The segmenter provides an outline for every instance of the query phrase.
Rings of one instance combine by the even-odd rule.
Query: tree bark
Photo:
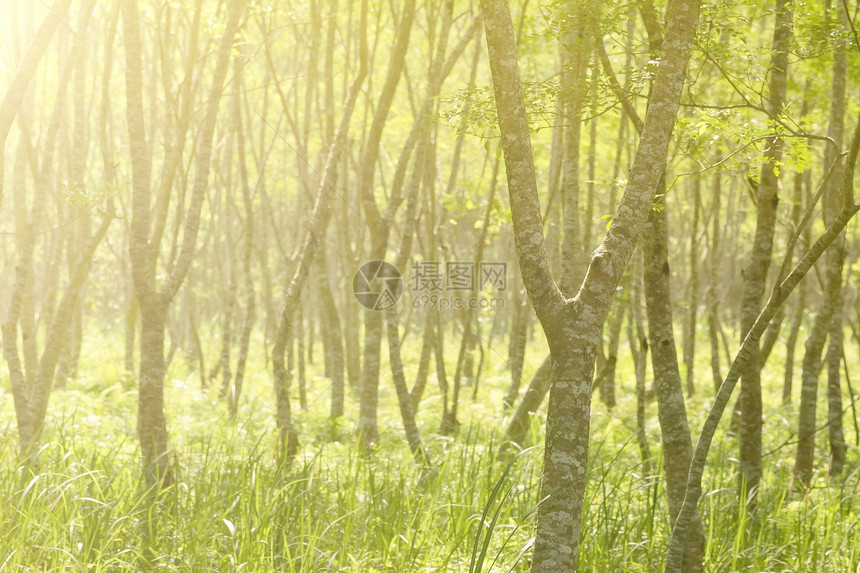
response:
[[[783,142],[779,137],[774,136],[768,139],[767,158],[762,167],[756,195],[757,215],[755,236],[748,264],[743,273],[744,283],[741,322],[741,338],[745,338],[759,313],[766,287],[767,275],[771,262],[778,201],[778,171],[782,156]],[[760,346],[756,343],[741,379],[741,391],[738,399],[741,410],[739,433],[739,466],[738,487],[740,492],[745,492],[745,500],[754,508],[762,470],[762,455],[761,450],[762,428],[761,377],[762,360]],[[776,0],[775,20],[772,47],[772,56],[769,73],[770,111],[775,117],[782,112],[786,100],[788,56],[792,32],[791,0]]]
[[[506,167],[516,248],[525,286],[549,342],[552,361],[544,464],[532,572],[576,570],[578,558],[581,514],[587,473],[591,390],[596,347],[614,293],[648,215],[660,179],[686,75],[686,65],[698,17],[698,2],[669,2],[666,39],[643,132],[630,173],[629,182],[615,218],[599,248],[595,251],[579,292],[573,299],[566,299],[554,279],[548,263],[530,139],[516,55],[514,33],[507,2],[500,0],[481,0],[490,62]]]
[[[644,268],[644,288],[649,338],[663,448],[664,464],[667,482],[666,486],[671,524],[674,524],[683,502],[686,480],[692,455],[692,445],[675,345],[671,305],[670,269],[668,259],[668,232],[665,207],[651,211],[643,236]],[[705,545],[705,537],[699,514],[695,512],[688,526],[684,549],[683,572],[690,573],[702,571]]]
[[[233,41],[244,6],[244,0],[234,0],[230,5],[228,23],[220,41],[215,72],[208,96],[195,154],[195,175],[188,209],[185,214],[184,231],[181,246],[174,245],[177,254],[166,280],[159,290],[155,284],[155,269],[160,237],[158,212],[156,216],[155,235],[150,239],[150,229],[153,222],[150,154],[147,146],[143,101],[142,54],[138,8],[134,0],[123,0],[123,13],[126,56],[126,89],[127,119],[132,167],[132,221],[129,247],[134,285],[140,307],[141,323],[138,430],[144,461],[144,475],[149,486],[167,486],[173,481],[172,469],[168,457],[167,429],[163,406],[165,365],[164,356],[164,331],[168,310],[190,267],[194,255],[202,207],[207,188],[216,118],[228,67]]]

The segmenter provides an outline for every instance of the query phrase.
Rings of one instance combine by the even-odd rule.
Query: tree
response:
[[[759,314],[740,347],[719,390],[699,435],[689,473],[683,505],[673,528],[666,561],[665,573],[679,573],[683,571],[682,566],[686,534],[691,520],[695,514],[697,504],[702,494],[702,478],[708,452],[720,420],[729,402],[733,390],[746,366],[746,362],[754,355],[760,339],[777,310],[784,302],[809,270],[839,236],[850,221],[860,209],[860,203],[855,203],[853,190],[854,186],[853,180],[857,156],[860,151],[860,122],[857,122],[846,159],[842,182],[843,207],[824,232],[807,251],[789,274],[788,269],[794,244],[811,215],[815,203],[810,205],[799,228],[795,232],[789,245],[772,294]]]
[[[3,201],[5,162],[5,144],[15,118],[24,100],[27,88],[50,41],[66,13],[72,0],[56,0],[46,16],[16,70],[0,104],[0,207]]]
[[[146,481],[151,486],[167,486],[173,481],[173,473],[169,459],[163,389],[165,373],[164,334],[168,310],[192,263],[211,163],[212,143],[218,109],[225,82],[233,41],[244,6],[244,0],[232,0],[229,6],[229,19],[218,50],[215,73],[206,103],[205,113],[198,137],[198,146],[195,159],[195,178],[184,226],[183,239],[174,263],[162,287],[157,288],[155,282],[156,256],[160,247],[161,236],[158,230],[152,231],[151,184],[150,154],[147,147],[143,98],[142,57],[138,8],[135,0],[123,0],[123,14],[126,55],[126,90],[127,118],[132,167],[133,216],[129,247],[135,291],[140,306],[141,324],[138,417],[138,434],[142,448]],[[164,220],[156,218],[156,224]]]
[[[660,179],[686,73],[686,65],[696,27],[699,6],[697,2],[669,2],[663,52],[641,138],[630,174],[629,182],[616,215],[600,246],[594,253],[579,291],[574,298],[565,298],[554,279],[548,263],[529,132],[515,49],[513,28],[507,3],[497,0],[481,0],[495,97],[504,153],[518,259],[529,296],[547,337],[552,358],[551,383],[537,531],[532,571],[573,570],[577,567],[582,503],[586,482],[591,390],[596,349],[613,294],[647,218]]]
[[[757,317],[766,288],[767,275],[772,255],[778,200],[778,174],[782,156],[783,141],[777,136],[773,136],[767,142],[767,159],[762,165],[760,178],[756,190],[756,230],[748,265],[743,271],[744,283],[741,323],[741,338],[745,338]],[[761,475],[761,445],[762,419],[761,376],[762,360],[760,347],[756,344],[741,379],[741,391],[738,399],[741,411],[740,438],[740,456],[739,491],[746,492],[747,499],[754,504]],[[782,113],[786,98],[788,58],[792,22],[790,0],[777,0],[774,16],[775,20],[769,81],[770,95],[769,102],[771,115],[776,118]]]

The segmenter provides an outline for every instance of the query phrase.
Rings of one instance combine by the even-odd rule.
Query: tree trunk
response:
[[[782,396],[782,404],[788,404],[791,400],[794,370],[795,351],[801,325],[806,312],[807,290],[808,280],[802,280],[799,286],[794,306],[791,313],[791,324],[785,346],[786,351]],[[803,173],[796,173],[794,183],[794,193],[792,211],[792,228],[797,230],[804,201],[804,192],[803,192],[805,177]],[[801,243],[803,247],[803,254],[807,251],[809,246],[808,241],[810,234],[804,231],[801,238]]]
[[[743,271],[744,283],[741,323],[741,338],[745,337],[756,320],[761,306],[772,256],[779,188],[777,175],[782,156],[783,143],[779,137],[775,136],[768,139],[767,159],[762,167],[756,195],[757,214],[755,235],[748,265]],[[761,450],[762,428],[761,378],[762,358],[760,348],[758,344],[752,350],[752,355],[747,362],[741,381],[741,391],[738,399],[741,410],[739,433],[739,466],[738,487],[740,492],[745,492],[745,500],[754,507],[762,471],[762,454]],[[786,100],[788,56],[792,32],[792,20],[790,0],[776,0],[776,4],[771,63],[769,72],[770,110],[775,116],[781,113]]]
[[[671,523],[673,527],[683,502],[687,475],[692,457],[692,445],[674,339],[671,303],[670,269],[668,259],[668,233],[665,204],[659,203],[650,215],[643,234],[644,272],[644,288],[649,338],[662,439],[667,494]],[[705,537],[699,515],[697,511],[691,518],[684,547],[683,572],[690,573],[702,571],[705,545]]]
[[[509,442],[517,445],[521,448],[527,445],[525,439],[529,432],[530,426],[530,416],[536,412],[548,391],[550,387],[551,357],[547,356],[533,375],[528,388],[519,404],[517,409],[511,417],[506,430],[506,435]]]
[[[648,345],[648,340],[642,322],[640,293],[642,289],[641,282],[641,257],[636,257],[632,271],[632,281],[627,333],[635,370],[636,384],[636,401],[637,441],[643,466],[643,475],[651,475],[652,469],[651,462],[652,458],[646,432],[646,380]]]
[[[164,391],[163,386],[165,371],[164,348],[164,335],[166,314],[168,309],[166,301],[141,306],[140,361],[139,390],[138,399],[138,433],[143,455],[146,484],[168,486],[173,483],[173,471],[170,463],[168,451],[166,418],[164,412]]]
[[[516,56],[514,33],[507,2],[500,0],[481,0],[490,62],[506,167],[516,248],[525,286],[549,342],[552,361],[544,463],[532,572],[576,570],[578,558],[581,514],[587,473],[591,390],[597,343],[613,296],[649,212],[661,176],[685,78],[687,61],[698,17],[698,2],[669,2],[666,39],[643,132],[618,213],[598,249],[594,253],[579,292],[574,299],[566,299],[553,278],[547,259],[531,144]]]
[[[695,356],[697,321],[697,315],[699,300],[699,265],[700,255],[698,246],[699,218],[701,207],[700,191],[701,179],[697,176],[693,183],[693,214],[690,235],[689,269],[690,275],[688,293],[688,307],[686,317],[686,326],[684,334],[684,360],[686,372],[686,381],[687,395],[691,397],[695,394]],[[715,212],[714,217],[719,218]]]
[[[160,290],[155,285],[157,258],[163,225],[163,212],[167,207],[165,198],[156,205],[154,234],[150,240],[151,224],[153,220],[150,158],[144,119],[142,65],[142,52],[138,9],[134,0],[125,0],[122,5],[126,54],[126,99],[128,132],[132,167],[132,217],[129,247],[134,285],[140,307],[141,323],[141,350],[138,427],[144,461],[144,475],[148,485],[157,488],[172,483],[172,472],[167,453],[167,430],[163,408],[164,356],[164,330],[169,307],[187,274],[194,256],[202,208],[207,189],[215,125],[234,38],[244,6],[243,0],[235,0],[230,5],[227,25],[219,43],[217,62],[205,107],[205,112],[197,139],[198,147],[195,156],[195,178],[192,185],[190,202],[185,213],[181,246],[174,242],[173,249],[176,254],[166,280]],[[163,187],[161,198],[170,196],[171,188]]]
[[[713,220],[711,242],[709,256],[709,286],[707,295],[708,311],[708,328],[711,357],[711,369],[713,378],[714,394],[716,395],[722,382],[722,377],[720,364],[719,315],[719,306],[720,300],[719,291],[721,282],[720,277],[720,265],[721,261],[720,240],[722,229],[720,215],[721,175],[718,171],[713,175],[714,179],[713,203],[711,207]]]
[[[332,419],[344,416],[344,406],[345,392],[343,340],[338,312],[330,284],[325,249],[320,252],[320,259],[318,263],[319,275],[318,282],[322,308],[322,335],[325,342],[326,362],[328,371],[326,375],[330,377],[332,383],[330,415]]]
[[[842,435],[841,389],[839,379],[839,362],[841,354],[842,332],[841,310],[842,302],[842,275],[845,237],[843,232],[825,254],[824,291],[820,309],[806,343],[803,365],[801,399],[798,424],[798,441],[794,475],[804,487],[809,487],[813,476],[817,395],[819,378],[822,367],[822,353],[827,337],[831,336],[828,353],[828,427],[831,440],[831,476],[834,462],[839,474],[844,460],[844,442]],[[830,225],[842,209],[850,208],[853,198],[845,181],[854,174],[842,171],[840,150],[844,139],[845,90],[846,86],[846,55],[842,46],[834,46],[834,54],[828,136],[834,141],[824,150],[825,166],[827,170],[823,184],[823,212],[825,225]],[[840,175],[844,178],[840,187]]]
[[[15,70],[0,104],[0,206],[2,206],[4,194],[5,144],[13,122],[28,92],[27,88],[50,41],[65,15],[72,0],[56,0],[40,25],[34,37],[22,59]]]
[[[296,254],[295,267],[285,295],[272,350],[272,363],[276,401],[276,420],[279,433],[280,454],[290,463],[298,450],[298,436],[293,426],[289,393],[291,374],[285,366],[285,355],[287,344],[291,342],[297,308],[300,303],[300,295],[317,251],[324,237],[337,187],[340,163],[347,139],[349,125],[359,93],[367,75],[367,49],[366,34],[367,0],[362,0],[360,29],[361,37],[359,55],[359,68],[346,95],[337,129],[330,145],[318,192],[303,240]],[[278,87],[282,105],[286,106],[286,98]],[[269,65],[273,66],[270,58]]]
[[[531,316],[531,309],[527,297],[523,297],[521,292],[518,290],[514,292],[514,306],[512,324],[509,340],[508,363],[511,375],[511,383],[503,401],[505,409],[512,408],[518,396],[522,378],[522,369],[524,362],[525,348],[527,339],[528,323]]]

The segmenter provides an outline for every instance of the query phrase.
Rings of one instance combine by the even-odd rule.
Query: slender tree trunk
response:
[[[295,355],[296,353],[296,365],[299,395],[299,405],[302,410],[306,410],[308,407],[306,382],[305,345],[304,313],[303,311],[304,303],[300,303],[296,309],[295,319],[297,327],[294,333],[296,344]]]
[[[388,334],[388,343],[392,372],[392,376],[408,444],[416,462],[426,467],[432,465],[421,440],[420,434],[416,423],[410,395],[406,383],[400,352],[400,341],[396,311],[390,308],[386,313],[386,323]]]
[[[817,397],[820,373],[822,368],[822,355],[828,335],[832,336],[837,328],[836,341],[831,339],[828,351],[828,425],[831,441],[831,475],[834,475],[833,464],[840,473],[844,460],[844,449],[842,435],[841,391],[839,379],[839,358],[841,354],[842,330],[841,314],[842,298],[842,274],[845,236],[843,232],[825,254],[824,291],[820,309],[814,320],[812,329],[806,342],[803,362],[801,398],[798,425],[798,441],[795,465],[795,476],[804,487],[810,486],[813,478]],[[841,46],[835,46],[834,55],[828,135],[834,142],[825,149],[825,180],[823,184],[823,211],[825,224],[829,225],[843,209],[850,207],[853,197],[845,182],[854,173],[842,172],[841,155],[837,152],[841,149],[844,136],[845,93],[846,75],[846,55]],[[835,360],[835,371],[829,364]],[[838,408],[838,424],[837,415],[833,408]],[[840,187],[840,175],[844,178]],[[831,399],[837,402],[830,404]]]
[[[231,352],[233,333],[232,327],[234,310],[236,306],[236,300],[235,293],[236,289],[235,280],[231,279],[227,287],[227,291],[224,295],[226,299],[223,306],[220,319],[221,333],[221,350],[219,358],[219,371],[222,378],[221,387],[219,393],[219,398],[223,399],[228,397],[231,392],[232,383]]]
[[[337,308],[329,281],[329,275],[324,248],[320,253],[320,259],[318,264],[319,274],[319,279],[318,283],[323,315],[321,328],[325,342],[326,361],[328,371],[326,375],[330,377],[332,383],[330,417],[334,419],[343,416],[344,412],[345,389],[343,344],[340,321]]]
[[[808,280],[804,279],[800,283],[791,315],[791,325],[785,348],[786,353],[782,395],[782,404],[788,404],[791,400],[794,372],[795,351],[801,325],[806,312],[807,290]],[[806,175],[799,173],[795,174],[792,214],[793,229],[797,230],[800,220],[800,214],[802,210],[804,193],[802,189],[810,171]],[[801,255],[809,249],[809,232],[803,232],[800,242],[803,248]]]
[[[711,243],[709,258],[709,286],[707,295],[708,309],[708,330],[710,343],[711,361],[711,369],[713,378],[714,394],[716,395],[722,382],[722,377],[720,363],[719,317],[720,265],[721,261],[720,240],[722,229],[720,213],[720,197],[722,193],[721,184],[721,174],[718,172],[713,175],[714,183],[712,213],[713,217]]]
[[[632,273],[631,295],[629,300],[630,308],[627,324],[627,334],[633,360],[636,380],[636,412],[637,430],[636,434],[642,462],[644,475],[651,475],[652,469],[651,462],[652,458],[646,432],[646,380],[648,345],[648,340],[642,322],[640,293],[642,289],[641,280],[641,258],[634,253],[634,266]]]
[[[748,264],[743,273],[744,283],[741,323],[741,336],[746,337],[758,315],[766,288],[767,276],[771,262],[778,201],[778,167],[782,157],[783,143],[779,137],[773,136],[768,141],[767,161],[763,164],[756,194],[757,217],[755,236]],[[761,378],[762,358],[759,344],[754,347],[741,380],[741,391],[738,399],[741,410],[739,433],[740,454],[738,489],[743,492],[748,503],[754,507],[762,471],[762,413]],[[788,56],[792,32],[791,0],[776,0],[775,23],[769,79],[771,112],[776,115],[781,113],[786,100]]]
[[[359,177],[359,190],[363,213],[373,233],[369,261],[384,261],[387,251],[390,227],[394,212],[390,207],[381,213],[374,194],[374,177],[383,132],[392,104],[394,95],[402,73],[413,25],[415,10],[415,0],[407,0],[397,26],[397,34],[383,86],[377,102],[362,153]],[[367,446],[378,439],[377,411],[382,339],[384,322],[382,313],[376,310],[365,311],[365,332],[364,357],[359,391],[360,411],[357,430],[363,443]]]
[[[615,384],[620,336],[624,318],[625,307],[618,301],[615,305],[609,323],[609,338],[607,352],[604,362],[598,369],[597,379],[594,386],[599,389],[601,399],[608,408],[612,409],[616,406]]]
[[[508,441],[521,447],[527,445],[525,439],[529,432],[531,415],[536,412],[550,388],[551,357],[547,356],[533,375],[529,385],[515,412],[513,413],[506,429],[506,435]]]
[[[412,398],[413,411],[417,411],[419,404],[424,392],[429,374],[430,359],[433,351],[433,347],[432,343],[433,337],[433,328],[432,315],[429,311],[425,316],[422,338],[422,347],[420,356],[418,369],[415,382],[410,393]]]
[[[367,75],[368,59],[366,33],[367,0],[363,0],[359,27],[361,38],[359,49],[359,68],[346,95],[336,133],[332,139],[318,192],[303,240],[297,252],[294,271],[286,292],[282,309],[278,319],[278,326],[272,349],[272,363],[276,401],[276,420],[279,432],[280,453],[290,462],[298,450],[298,436],[293,426],[289,393],[291,374],[285,366],[285,355],[287,344],[291,342],[297,308],[300,303],[300,295],[317,251],[324,237],[337,187],[339,169],[349,130],[349,125],[359,93]],[[286,108],[286,99],[279,90],[282,103]]]
[[[671,520],[673,527],[683,502],[687,475],[692,455],[692,444],[675,346],[671,304],[670,270],[668,259],[668,232],[665,208],[659,208],[651,212],[643,234],[644,270],[644,288],[652,364],[663,446],[663,452],[667,483],[667,495]],[[702,570],[705,545],[705,537],[698,511],[688,525],[682,571],[692,573]]]
[[[699,216],[701,208],[701,201],[700,192],[701,178],[696,177],[693,183],[693,214],[690,233],[689,271],[690,273],[688,307],[686,317],[686,326],[684,336],[684,360],[686,372],[686,383],[687,395],[691,397],[695,394],[695,357],[697,318],[697,314],[699,302],[699,266],[700,256],[698,244],[699,222]],[[718,218],[716,214],[712,215]]]
[[[509,340],[508,363],[511,374],[511,383],[503,401],[505,409],[513,407],[517,398],[522,378],[522,370],[524,362],[525,348],[527,340],[528,323],[531,316],[531,309],[527,298],[518,289],[514,294],[514,305],[512,325]]]
[[[840,371],[843,352],[843,301],[841,295],[837,300],[831,323],[828,347],[826,355],[828,388],[828,433],[830,449],[829,475],[838,479],[842,474],[845,463],[847,444],[844,437],[843,424],[843,407]],[[843,253],[839,252],[837,256],[842,257]]]

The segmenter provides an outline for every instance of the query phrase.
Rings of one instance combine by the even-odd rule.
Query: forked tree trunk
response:
[[[132,167],[132,217],[129,247],[134,285],[140,306],[141,324],[141,352],[138,421],[138,432],[144,459],[143,473],[148,485],[156,487],[169,485],[173,479],[167,448],[167,429],[163,406],[165,365],[164,350],[164,331],[169,308],[187,274],[194,256],[202,208],[207,189],[215,125],[234,38],[244,6],[244,0],[234,0],[230,5],[227,26],[220,40],[215,71],[207,99],[195,157],[195,177],[185,218],[181,246],[174,243],[175,261],[162,287],[158,290],[155,284],[157,256],[167,207],[166,202],[171,192],[169,187],[164,188],[155,212],[151,208],[152,195],[149,150],[146,139],[143,100],[142,55],[138,9],[134,0],[123,0],[123,13],[126,59],[126,91],[127,119]],[[151,225],[154,221],[154,230],[151,238]]]
[[[3,352],[9,365],[10,377],[18,427],[21,452],[29,460],[37,451],[47,412],[50,394],[57,366],[69,332],[75,305],[89,273],[94,252],[105,236],[113,216],[106,218],[84,247],[73,269],[71,278],[47,330],[44,347],[31,380],[27,381],[19,356],[17,344],[17,330],[21,297],[27,285],[27,268],[18,267],[13,293],[6,320],[2,326],[3,340]]]
[[[496,104],[503,144],[515,238],[522,276],[533,305],[546,334],[552,356],[550,397],[548,407],[545,454],[532,571],[571,571],[577,568],[581,515],[587,474],[591,391],[596,348],[611,301],[647,217],[661,176],[686,74],[686,66],[698,17],[698,1],[669,2],[666,37],[643,133],[618,212],[600,247],[594,253],[578,294],[572,299],[566,299],[555,282],[548,263],[529,132],[517,62],[514,35],[508,4],[503,0],[481,0]]]
[[[392,105],[397,86],[403,73],[405,59],[412,30],[415,11],[415,0],[410,0],[405,3],[403,11],[397,26],[397,33],[385,79],[374,112],[362,153],[359,177],[359,192],[363,213],[372,232],[369,261],[384,261],[388,247],[389,231],[394,212],[391,203],[384,213],[380,211],[375,197],[374,179],[383,131]],[[359,390],[360,411],[357,430],[363,445],[369,445],[378,439],[377,411],[382,339],[384,322],[382,313],[377,310],[367,310],[365,314],[365,338],[363,350],[363,365]]]

